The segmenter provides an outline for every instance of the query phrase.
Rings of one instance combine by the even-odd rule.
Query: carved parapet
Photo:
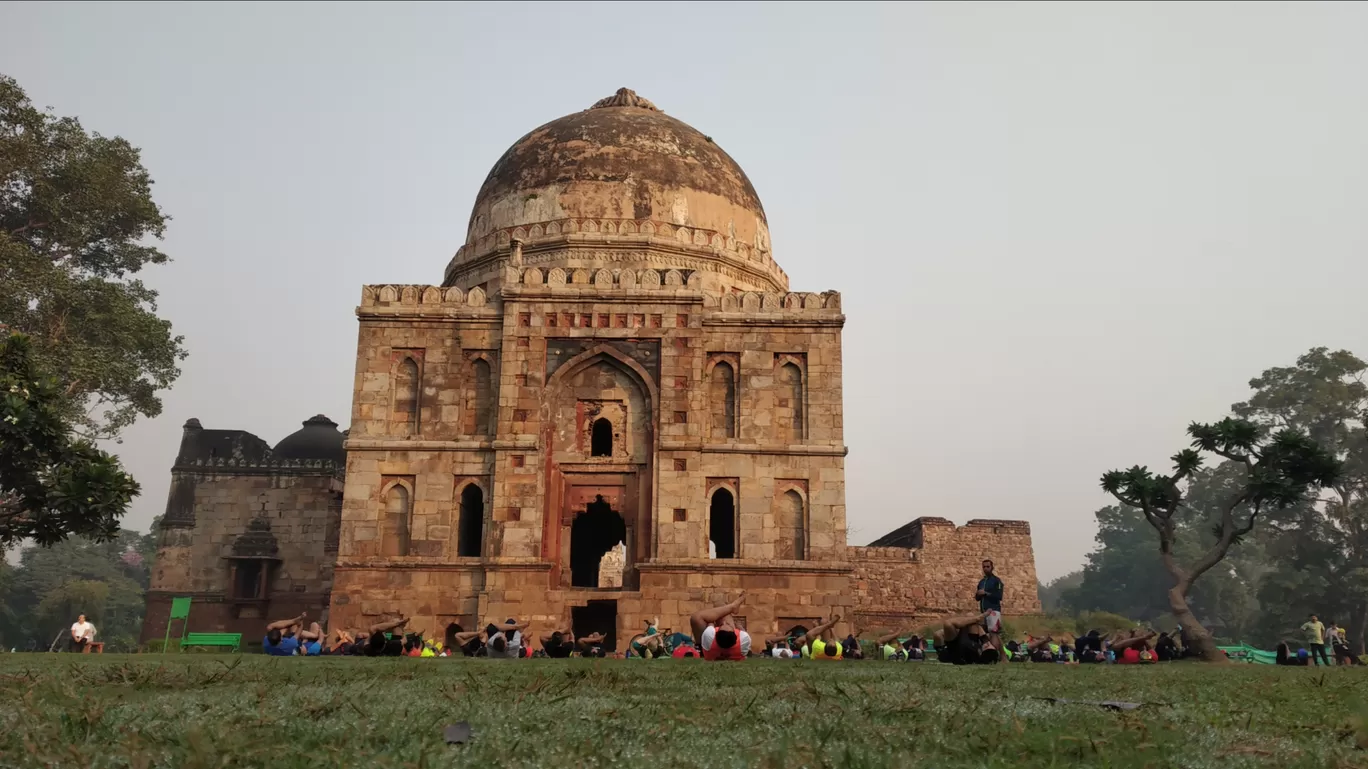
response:
[[[675,225],[663,221],[622,219],[564,219],[496,230],[478,237],[472,237],[457,252],[447,268],[446,282],[450,284],[467,266],[505,250],[512,260],[515,242],[520,258],[524,252],[552,247],[556,244],[582,245],[598,243],[621,247],[642,247],[701,252],[723,260],[746,265],[768,276],[768,280],[783,288],[788,287],[788,276],[773,258],[767,238],[755,243],[742,242],[729,235],[708,229]]]
[[[436,315],[485,314],[494,311],[488,307],[489,299],[482,288],[476,287],[466,291],[454,286],[445,288],[428,285],[382,285],[364,285],[358,315]]]
[[[841,316],[841,301],[839,292],[829,291],[820,294],[805,292],[791,292],[786,294],[753,292],[731,293],[705,297],[705,306],[716,308],[720,313],[770,316],[803,315]]]
[[[522,270],[519,283],[528,287],[541,287],[552,290],[564,289],[579,290],[590,289],[611,291],[616,289],[627,290],[654,290],[677,291],[686,289],[697,291],[701,286],[701,276],[696,270],[682,269],[652,269],[608,268],[588,269],[582,268],[570,270],[560,267],[543,268],[531,267]]]

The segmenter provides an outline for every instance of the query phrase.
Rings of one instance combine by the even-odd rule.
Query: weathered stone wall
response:
[[[849,547],[850,559],[854,565],[855,611],[860,627],[891,627],[950,615],[976,612],[975,586],[982,575],[981,560],[991,558],[1005,587],[1003,609],[1006,615],[1038,614],[1041,610],[1029,524],[1021,521],[972,520],[959,528],[944,518],[920,518],[866,547]]]
[[[696,273],[614,268],[509,270],[495,302],[478,289],[395,286],[367,287],[363,296],[342,537],[333,618],[355,626],[401,611],[436,629],[459,617],[508,615],[559,623],[590,600],[618,600],[619,627],[634,628],[657,614],[684,622],[692,609],[744,587],[759,591],[755,619],[774,633],[780,618],[802,618],[849,594],[845,538],[839,296],[809,294],[703,293]],[[622,591],[572,589],[566,574],[571,525],[587,492],[618,500],[629,531]],[[460,488],[473,481],[486,492],[481,558],[455,558]],[[734,559],[707,560],[710,501],[720,488],[733,496],[738,550]],[[494,435],[470,434],[472,360],[491,364],[498,387]],[[388,492],[398,484],[412,493],[409,555],[384,555]],[[733,368],[732,429],[715,431],[709,374],[720,360]],[[610,418],[616,431],[613,456],[589,456],[587,415]],[[409,427],[400,369],[410,359],[421,368],[417,429]],[[643,570],[672,562],[668,575],[696,573],[689,593],[677,592],[688,580]]]
[[[143,641],[163,638],[171,597],[186,596],[193,598],[189,629],[198,632],[243,632],[248,639],[258,637],[269,618],[277,619],[308,611],[314,618],[322,618],[329,605],[342,483],[329,472],[249,471],[215,472],[205,468],[197,472],[179,470],[173,473],[173,495],[190,493],[193,523],[164,520],[148,593],[148,607],[144,622]],[[244,534],[253,518],[265,518],[278,545],[278,561],[270,572],[266,601],[258,603],[235,601],[230,580],[234,542]]]

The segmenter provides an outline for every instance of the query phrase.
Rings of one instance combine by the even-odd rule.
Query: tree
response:
[[[1255,392],[1248,401],[1233,404],[1232,412],[1267,429],[1295,428],[1304,432],[1341,461],[1343,468],[1338,480],[1310,504],[1293,507],[1269,520],[1279,537],[1272,543],[1281,569],[1261,588],[1261,598],[1274,612],[1262,622],[1269,636],[1282,636],[1303,621],[1309,607],[1326,617],[1341,620],[1360,654],[1364,652],[1368,628],[1368,441],[1363,418],[1368,409],[1368,387],[1363,380],[1368,364],[1347,351],[1316,347],[1299,357],[1294,366],[1270,368],[1248,383]]]
[[[60,382],[61,406],[68,421],[87,439],[113,438],[140,415],[157,416],[162,408],[157,394],[179,377],[178,362],[185,357],[181,337],[172,335],[170,324],[156,315],[156,293],[132,277],[146,265],[166,263],[167,256],[146,242],[162,236],[167,218],[150,197],[152,182],[136,148],[123,139],[87,133],[75,118],[60,118],[36,108],[15,81],[0,74],[0,329],[30,334],[37,363]]]
[[[1140,510],[1148,524],[1159,534],[1159,557],[1172,582],[1166,593],[1171,611],[1188,632],[1189,642],[1197,656],[1212,662],[1223,658],[1208,630],[1197,620],[1187,600],[1195,581],[1223,560],[1233,544],[1253,531],[1261,512],[1286,508],[1303,500],[1309,490],[1333,486],[1341,474],[1341,462],[1304,433],[1287,427],[1271,434],[1248,420],[1227,418],[1213,424],[1194,423],[1187,429],[1193,445],[1173,456],[1174,470],[1170,475],[1155,474],[1143,466],[1106,472],[1101,479],[1102,488],[1123,504]],[[1224,457],[1239,473],[1219,502],[1219,517],[1210,532],[1215,540],[1203,547],[1194,561],[1181,560],[1177,551],[1181,518],[1195,514],[1187,503],[1192,477],[1204,463],[1200,451]]]
[[[119,535],[119,521],[140,488],[114,457],[83,440],[73,438],[58,383],[38,371],[27,336],[12,333],[0,341],[0,552],[20,540],[31,539],[40,545],[50,545],[77,533],[101,542]]]
[[[112,539],[100,542],[81,537],[74,537],[49,547],[28,547],[21,551],[19,566],[10,572],[8,586],[0,595],[0,638],[10,646],[24,646],[30,638],[45,648],[83,612],[97,626],[100,638],[110,651],[136,649],[142,623],[146,590],[150,576],[149,563],[139,555],[150,535],[123,529]]]
[[[1111,504],[1096,511],[1098,548],[1089,554],[1078,584],[1061,592],[1060,606],[1073,613],[1101,611],[1119,614],[1157,625],[1173,622],[1167,592],[1172,583],[1154,543],[1154,533],[1140,508]],[[1218,635],[1244,641],[1259,621],[1259,582],[1270,568],[1264,544],[1252,536],[1232,546],[1222,568],[1216,568],[1193,587],[1188,599],[1189,607],[1205,626],[1222,628]],[[1183,564],[1198,559],[1211,527],[1220,521],[1220,505],[1242,473],[1240,468],[1227,461],[1215,468],[1195,470],[1188,483],[1186,507],[1192,512],[1175,520],[1175,558]]]

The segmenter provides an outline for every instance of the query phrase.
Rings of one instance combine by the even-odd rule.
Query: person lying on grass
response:
[[[575,642],[581,657],[589,657],[602,658],[607,656],[609,652],[605,644],[605,634],[596,632],[588,634],[579,638]]]
[[[307,613],[302,613],[296,617],[268,623],[263,641],[263,652],[271,656],[294,656],[299,652],[300,638],[296,637],[307,617]],[[311,629],[314,634],[312,638],[317,639],[318,627],[317,623],[313,623]]]
[[[987,632],[982,623],[988,618],[990,612],[985,610],[982,614],[947,618],[943,621],[942,628],[933,633],[939,661],[955,664],[993,664],[999,662],[1001,652],[989,641]]]
[[[645,633],[633,636],[628,645],[629,654],[644,659],[660,658],[669,655],[669,650],[664,643],[671,632],[667,629],[663,632],[659,630],[658,625],[659,621],[657,617],[648,624]]]
[[[525,622],[520,623],[511,618],[498,625],[491,624],[486,627],[486,641],[487,657],[494,659],[516,659],[522,656],[523,642],[522,631],[526,629],[529,623]]]
[[[745,596],[744,590],[736,600],[724,605],[700,610],[693,613],[690,617],[690,626],[695,639],[702,651],[704,659],[712,661],[727,660],[742,660],[749,655],[751,647],[751,638],[746,631],[735,626],[732,616],[743,604]]]
[[[793,633],[796,627],[790,630],[788,634],[773,637],[766,643],[772,643],[784,640],[788,649],[796,656],[806,656],[811,650],[807,648],[811,641],[818,638],[824,633],[830,630],[840,620],[839,616],[833,616],[829,621],[815,625],[812,629],[797,633]]]
[[[819,626],[813,630],[821,629],[820,633],[815,635],[810,631],[808,635],[811,639],[808,645],[808,657],[813,660],[826,661],[837,661],[843,659],[845,655],[845,650],[842,643],[836,640],[832,627],[840,618],[836,617],[829,622]]]
[[[1074,646],[1075,658],[1079,663],[1090,664],[1103,663],[1107,660],[1104,647],[1104,640],[1098,630],[1091,630],[1087,635],[1076,638]]]
[[[540,644],[547,657],[554,658],[567,658],[571,656],[576,646],[575,639],[571,628],[567,626],[555,628],[551,633],[540,636]]]
[[[880,658],[887,661],[905,661],[909,658],[907,650],[900,639],[901,632],[896,631],[876,638],[875,643],[880,652]]]
[[[454,631],[449,635],[448,646],[459,649],[462,654],[467,657],[483,656],[485,651],[484,632],[479,630],[469,631],[460,630],[460,625],[453,624]]]
[[[1150,641],[1158,635],[1152,630],[1147,631],[1136,628],[1128,637],[1112,642],[1111,648],[1115,655],[1117,664],[1131,664],[1150,663],[1155,661],[1155,657],[1150,647]]]
[[[367,632],[366,644],[362,652],[364,656],[377,657],[383,656],[394,657],[403,656],[405,649],[405,643],[403,634],[401,630],[410,620],[401,616],[397,619],[379,622],[371,625]]]

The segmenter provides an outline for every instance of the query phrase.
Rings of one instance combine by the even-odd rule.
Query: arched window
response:
[[[722,488],[715,491],[712,496],[709,512],[709,525],[710,557],[721,559],[736,558],[736,521],[734,497],[729,490]]]
[[[735,438],[736,405],[735,371],[729,363],[719,362],[712,369],[710,383],[711,437],[721,439]]]
[[[802,371],[796,363],[789,362],[780,367],[777,378],[776,426],[779,440],[786,442],[799,442],[805,438],[804,421],[804,392]]]
[[[775,513],[775,521],[778,537],[776,541],[776,558],[801,561],[806,558],[804,515],[805,502],[797,491],[790,489],[782,494],[778,500]]]
[[[396,483],[387,491],[385,511],[382,527],[381,556],[407,556],[409,552],[411,501],[410,493],[404,486]]]
[[[470,383],[468,389],[467,417],[466,434],[471,435],[492,435],[494,431],[494,418],[495,414],[493,381],[490,363],[482,358],[476,358],[470,365]]]
[[[611,457],[613,453],[613,425],[607,418],[598,418],[592,423],[591,440],[591,457]]]
[[[468,483],[462,491],[460,498],[458,533],[458,557],[477,557],[481,556],[484,509],[483,493],[480,487],[474,483]]]
[[[420,388],[420,371],[413,358],[405,358],[396,369],[394,377],[394,405],[392,417],[396,434],[403,436],[418,434],[418,428],[420,408],[419,398]]]

